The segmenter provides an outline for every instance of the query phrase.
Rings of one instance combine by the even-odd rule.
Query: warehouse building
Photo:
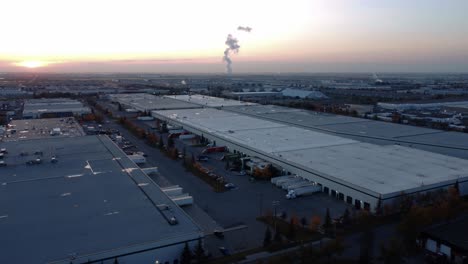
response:
[[[218,108],[230,106],[245,106],[256,105],[255,103],[251,103],[247,102],[239,101],[228,99],[216,97],[195,94],[193,95],[180,95],[164,96],[165,98],[169,98],[179,100],[177,101],[182,101],[198,105],[203,107]],[[172,108],[175,109],[177,108]]]
[[[184,109],[199,108],[199,105],[186,102],[179,100],[175,100],[171,98],[167,97],[162,97],[144,93],[135,93],[131,94],[116,94],[110,95],[111,102],[119,103],[123,108],[130,109],[134,109],[141,112],[148,112],[152,110],[180,109]]]
[[[177,263],[186,242],[193,248],[202,237],[202,231],[185,212],[180,208],[137,166],[107,136],[83,136],[81,137],[59,138],[53,137],[42,139],[0,143],[0,148],[5,149],[6,153],[2,158],[8,165],[0,167],[0,247],[3,251],[0,255],[0,263]]]
[[[90,108],[84,106],[80,101],[63,98],[54,98],[52,99],[32,99],[25,101],[24,105],[23,116],[24,119],[37,118],[66,117],[75,116],[79,116],[91,113]]]
[[[38,139],[52,137],[71,137],[84,136],[85,134],[80,124],[76,121],[74,117],[68,117],[64,118],[58,118],[36,119],[13,120],[9,123],[3,135],[0,135],[0,139],[3,141],[12,141]]]
[[[381,145],[371,144],[329,134],[296,127],[283,123],[270,121],[222,110],[206,108],[193,110],[180,110],[152,111],[154,117],[182,127],[187,130],[216,142],[218,146],[227,146],[230,151],[243,153],[250,156],[255,156],[278,165],[287,171],[322,185],[323,191],[359,208],[374,210],[379,205],[393,204],[405,195],[420,193],[453,186],[458,180],[462,194],[468,194],[468,160],[396,145]]]
[[[363,142],[381,145],[391,145],[396,144],[460,158],[468,159],[468,133],[450,132],[420,127],[406,125],[338,115],[270,105],[255,105],[257,106],[239,107],[227,107],[222,109],[244,115],[306,129],[326,133],[332,135],[336,135]]]

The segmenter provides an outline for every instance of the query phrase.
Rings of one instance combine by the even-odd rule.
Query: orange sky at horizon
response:
[[[0,50],[0,71],[14,71],[26,68],[37,69],[41,68],[73,70],[73,65],[98,64],[124,68],[139,64],[151,69],[151,64],[180,64],[190,70],[191,65],[217,65],[208,67],[207,71],[224,72],[222,58],[227,34],[231,33],[238,38],[241,47],[239,53],[232,56],[234,70],[243,71],[255,64],[264,65],[266,69],[286,71],[300,65],[308,65],[305,69],[314,69],[322,64],[342,66],[341,64],[358,65],[362,63],[372,65],[396,64],[428,67],[427,63],[440,64],[441,69],[447,65],[457,65],[468,71],[468,66],[465,62],[468,57],[468,22],[464,17],[468,2],[459,0],[448,2],[433,0],[407,2],[402,0],[384,0],[376,2],[371,0],[341,1],[304,0],[286,1],[274,0],[240,1],[202,0],[198,1],[178,0],[172,1],[138,0],[65,1],[55,0],[6,0],[0,5],[4,13],[0,18],[0,24],[9,26],[3,29]],[[254,29],[249,33],[236,30],[238,26],[249,26]],[[358,67],[354,70],[366,70]]]

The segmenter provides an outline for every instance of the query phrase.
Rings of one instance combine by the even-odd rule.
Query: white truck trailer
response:
[[[293,179],[292,179],[283,183],[281,186],[282,189],[287,190],[288,187],[290,186],[304,181],[304,179],[300,177],[298,177]]]
[[[140,155],[128,155],[128,158],[132,160],[134,163],[138,164],[142,164],[146,163],[146,158],[144,156]]]
[[[298,188],[310,186],[316,185],[315,183],[305,180],[304,181],[293,184],[287,187],[287,191],[293,190]]]
[[[294,178],[294,176],[290,175],[286,175],[284,176],[280,176],[271,178],[271,183],[276,185],[276,182],[283,179]]]
[[[276,185],[277,187],[281,187],[284,183],[290,182],[290,181],[298,179],[300,177],[296,177],[292,176],[294,177],[281,179],[276,181]]]
[[[137,117],[138,120],[143,121],[150,121],[154,120],[154,117],[150,116],[141,116]]]
[[[301,196],[305,196],[313,194],[322,191],[322,187],[319,185],[315,185],[311,186],[302,187],[292,190],[290,190],[286,196],[287,199],[294,199]]]

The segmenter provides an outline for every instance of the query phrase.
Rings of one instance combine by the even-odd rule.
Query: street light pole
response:
[[[272,204],[274,208],[274,229],[276,233],[277,230],[276,222],[277,212],[277,206],[279,205],[279,201],[273,201]]]

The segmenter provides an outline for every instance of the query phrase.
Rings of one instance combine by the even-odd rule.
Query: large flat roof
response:
[[[241,107],[237,106],[227,107],[223,109],[229,111],[275,122],[291,125],[310,130],[323,132],[332,135],[336,135],[360,141],[374,144],[385,145],[399,143],[399,144],[410,145],[415,148],[452,156],[468,159],[468,133],[450,132],[426,128],[360,118],[336,115],[325,113],[268,105],[258,105]]]
[[[196,95],[178,95],[164,96],[164,97],[178,100],[195,104],[202,106],[209,107],[219,107],[234,106],[238,106],[257,105],[254,103],[252,103],[234,100],[224,98],[214,97],[202,95],[194,94]]]
[[[71,117],[65,118],[58,118],[36,119],[14,120],[10,121],[10,129],[1,140],[5,141],[9,141],[26,140],[43,138],[54,137],[69,137],[84,136],[85,134],[81,126],[76,122],[75,118]],[[51,131],[56,128],[60,128],[60,133],[55,133],[51,136]],[[12,133],[12,129],[17,132]]]
[[[312,173],[339,180],[343,183],[383,195],[395,193],[446,181],[453,181],[461,177],[468,177],[468,160],[461,159],[406,147],[392,145],[384,146],[365,143],[346,138],[300,128],[284,124],[216,109],[199,109],[190,111],[184,110],[154,111],[155,114],[215,135],[248,149],[253,149],[261,155],[266,155],[276,159],[280,159]]]
[[[8,166],[0,168],[0,246],[2,250],[0,257],[0,263],[41,263],[57,261],[70,262],[73,256],[80,263],[98,256],[109,256],[134,252],[189,239],[194,239],[200,236],[200,230],[194,222],[162,192],[160,188],[145,174],[106,136],[86,136],[73,138],[51,138],[36,140],[0,143],[1,147],[8,150],[5,160]],[[170,225],[163,214],[155,205],[166,204],[170,206],[170,214],[176,217],[179,223],[175,225]],[[24,151],[30,152],[42,151],[42,165],[25,165],[26,161],[36,157],[31,154],[27,157],[19,154]],[[57,157],[58,163],[51,163],[49,158],[53,155]]]
[[[66,112],[64,111],[75,112],[90,111],[88,107],[83,106],[83,105],[80,101],[62,98],[57,98],[53,99],[32,99],[25,101],[23,113],[58,112]]]
[[[151,94],[141,93],[134,94],[117,94],[111,95],[112,100],[116,101],[121,103],[132,107],[140,111],[160,110],[171,109],[182,109],[199,108],[200,106],[196,104],[191,103],[173,99],[166,97],[156,96]]]

